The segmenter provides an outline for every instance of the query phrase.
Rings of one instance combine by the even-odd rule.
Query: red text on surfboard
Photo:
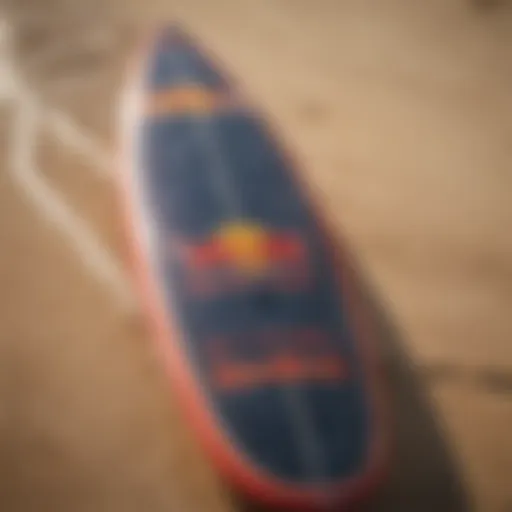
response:
[[[212,381],[217,388],[227,392],[265,386],[314,382],[319,383],[338,383],[349,378],[348,366],[339,352],[335,349],[329,336],[312,329],[297,329],[295,330],[253,333],[243,334],[243,340],[232,337],[220,337],[210,341],[210,368]],[[252,347],[255,351],[247,353],[247,347]],[[240,352],[241,347],[245,353]]]

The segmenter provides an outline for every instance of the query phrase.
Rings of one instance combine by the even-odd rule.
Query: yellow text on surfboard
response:
[[[174,87],[162,90],[152,94],[149,98],[146,104],[146,114],[153,117],[176,114],[208,114],[227,106],[230,100],[226,96],[226,94],[203,87],[199,85],[192,84],[179,87]]]

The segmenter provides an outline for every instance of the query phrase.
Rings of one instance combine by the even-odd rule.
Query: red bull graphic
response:
[[[186,278],[193,293],[203,295],[242,290],[246,286],[257,281],[266,281],[275,291],[296,292],[305,288],[310,278],[310,267],[308,263],[308,252],[302,238],[294,233],[267,231],[258,225],[242,223],[230,223],[220,228],[214,235],[203,241],[195,242],[173,242],[170,250],[177,254],[186,270]]]
[[[290,384],[310,382],[337,383],[345,381],[350,377],[347,363],[335,349],[328,336],[311,328],[302,330],[280,331],[251,334],[244,332],[244,344],[235,338],[219,338],[212,341],[210,353],[211,380],[218,390],[227,392],[270,385]],[[259,357],[253,354],[249,357],[239,353],[239,347],[249,344],[260,353]]]

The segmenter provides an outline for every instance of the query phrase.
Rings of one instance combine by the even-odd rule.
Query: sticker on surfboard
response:
[[[381,476],[386,454],[385,413],[373,344],[350,288],[337,241],[326,229],[293,166],[256,110],[242,95],[239,88],[183,30],[175,26],[159,31],[139,58],[122,109],[122,165],[120,170],[129,233],[132,240],[140,291],[172,383],[179,396],[192,429],[226,479],[238,489],[264,501],[279,505],[321,509],[355,502],[373,488]]]

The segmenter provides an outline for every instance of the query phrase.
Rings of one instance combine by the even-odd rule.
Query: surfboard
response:
[[[387,451],[386,410],[373,335],[352,291],[342,247],[315,202],[305,180],[265,118],[235,80],[189,34],[176,25],[158,31],[138,57],[121,106],[121,179],[128,231],[132,242],[138,286],[171,384],[180,401],[191,428],[229,485],[266,503],[307,509],[334,510],[365,497],[383,477]]]

